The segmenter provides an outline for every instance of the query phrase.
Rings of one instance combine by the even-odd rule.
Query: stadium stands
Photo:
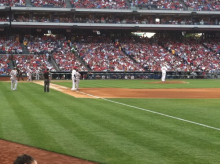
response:
[[[105,1],[97,0],[70,0],[71,3],[73,8],[88,8],[105,9],[127,9],[128,7],[125,0],[103,0]]]
[[[9,66],[10,59],[9,61],[9,55],[0,55],[0,75],[8,75],[8,74],[11,70]]]
[[[17,67],[21,70],[22,70],[23,73],[27,73],[27,70],[30,69],[34,72],[37,68],[38,69],[42,71],[46,70],[48,68],[52,71],[56,71],[52,64],[50,64],[46,55],[14,55],[14,60]]]
[[[8,56],[13,55],[17,65],[26,71],[28,67],[35,69],[39,68],[44,69],[48,67],[53,71],[70,72],[74,65],[82,72],[94,71],[101,72],[142,72],[146,71],[153,72],[159,72],[162,63],[166,63],[169,71],[193,71],[208,72],[214,69],[219,69],[219,61],[220,45],[218,29],[219,21],[219,1],[185,0],[78,0],[30,0],[15,0],[13,1],[1,0],[0,5],[5,7],[0,8],[0,31],[1,35],[0,42],[1,65],[4,65],[4,71],[1,67],[1,73],[10,69],[4,55]],[[131,32],[144,32],[148,30],[157,33],[159,33],[150,39],[132,35]],[[203,33],[203,37],[184,36],[187,32],[192,33]],[[72,51],[74,45],[78,48]]]
[[[32,6],[35,7],[45,7],[49,8],[54,7],[62,8],[66,8],[66,5],[65,0],[32,0]]]

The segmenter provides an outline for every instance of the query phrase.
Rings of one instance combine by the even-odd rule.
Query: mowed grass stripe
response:
[[[10,83],[4,83],[6,82],[2,83],[1,84],[1,91],[3,91],[1,97],[4,102],[4,104],[2,100],[2,104],[1,113],[2,117],[1,122],[2,126],[5,125],[2,128],[1,138],[3,138],[7,137],[7,139],[12,140],[15,138],[17,138],[23,140],[29,140],[28,133],[25,133],[27,132],[23,130],[23,125],[19,117],[21,116],[21,110],[19,110],[19,108],[23,102],[24,101],[18,101],[17,97],[18,98],[20,98],[22,95],[23,94],[17,91],[11,91],[10,87]]]
[[[123,109],[120,109],[120,112],[123,112],[120,118],[113,118],[110,116],[105,117],[101,115],[99,118],[108,118],[114,120],[122,120],[119,122],[113,123],[113,125],[116,124],[113,133],[118,133],[117,135],[123,136],[122,140],[124,141],[128,140],[130,135],[132,136],[130,141],[129,142],[132,147],[136,149],[135,144],[132,144],[133,140],[137,140],[137,144],[142,147],[145,146],[145,151],[149,156],[150,152],[146,152],[146,150],[150,148],[150,144],[152,143],[156,143],[155,139],[151,138],[151,134],[149,137],[148,130],[151,129],[151,125],[159,125],[156,127],[152,129],[158,129],[159,135],[161,138],[163,135],[168,136],[170,135],[169,140],[172,141],[175,135],[179,136],[183,136],[187,135],[189,131],[187,131],[187,133],[182,134],[181,129],[181,125],[180,125],[176,127],[172,120],[170,124],[159,120],[155,119],[153,115],[145,118],[146,120],[139,121],[139,117],[135,121],[134,115],[129,117],[125,116],[127,117],[127,122],[124,122],[124,119],[121,119],[124,117],[125,113],[130,113],[127,111],[123,111]],[[177,150],[175,150],[171,143],[171,145],[164,144],[163,142],[157,145],[164,145],[164,148],[160,147],[156,148],[154,152],[153,149],[149,149],[153,151],[153,152],[162,153],[169,151],[169,147],[172,152],[172,154],[176,154]],[[192,159],[198,160],[194,156],[191,160],[189,157],[193,151],[188,153],[184,153],[185,151],[184,149],[183,152],[179,154],[179,159],[182,159],[183,155],[188,156],[188,160],[189,158],[192,162]],[[203,153],[203,149],[201,149],[197,147],[190,146],[186,149],[187,151],[190,147],[190,150],[195,149],[200,149],[196,151],[199,153],[197,154]],[[188,140],[191,145],[190,141],[195,139],[196,140],[198,136],[197,137],[196,134],[191,138],[187,138],[186,136],[187,142]],[[112,112],[112,115],[119,116],[119,112],[115,115],[116,111],[108,110],[103,110],[105,111]],[[184,140],[182,142],[181,137],[179,141],[174,142],[179,144],[177,145],[183,145],[188,143],[182,143]],[[107,122],[103,125],[102,123],[102,126],[106,125],[106,126],[110,124],[110,120],[109,122],[102,120],[102,122]],[[164,133],[160,134],[161,130],[162,132],[164,131],[168,133]],[[200,163],[204,162],[203,158]],[[94,118],[94,116],[90,116],[88,117]],[[205,142],[201,139],[201,143]],[[162,158],[169,158],[169,156],[165,157]],[[120,127],[120,125],[122,125],[125,127]],[[153,120],[149,122],[147,120]],[[138,124],[135,127],[134,124]],[[209,140],[207,144],[210,144]],[[138,157],[139,160],[142,157]],[[192,133],[194,131],[192,130],[191,130]],[[182,139],[185,139],[184,136]],[[148,126],[144,125],[149,125],[149,128]],[[121,131],[122,135],[120,133]],[[146,156],[141,156],[144,157]]]
[[[210,126],[217,127],[215,128],[220,128],[220,120],[218,119],[220,114],[220,110],[219,109],[220,103],[219,99],[109,99],[111,100],[133,106],[133,105],[137,107],[161,113],[180,118],[187,120],[192,121]],[[135,110],[134,113],[135,115]]]
[[[28,85],[23,88],[25,92],[22,100],[34,101],[35,108],[31,112],[33,117],[43,124],[45,132],[49,135],[54,137],[55,144],[60,140],[59,145],[61,148],[54,149],[62,153],[65,152],[70,155],[104,163],[126,163],[130,164],[141,163],[205,163],[219,163],[219,152],[217,148],[219,147],[219,133],[209,129],[207,130],[202,127],[200,127],[179,121],[170,119],[150,113],[131,108],[117,104],[113,104],[100,99],[77,99],[53,90],[49,93],[43,93],[43,87],[31,83],[27,83]],[[180,105],[175,100],[163,101],[165,107],[155,107],[159,104],[160,100],[154,101],[143,99],[111,99],[115,101],[129,102],[131,105],[135,105],[146,108],[153,107],[164,112],[172,113],[171,104],[173,103],[175,108]],[[181,111],[186,116],[188,111],[191,116],[195,115],[188,110],[187,112]],[[178,116],[178,110],[183,110],[184,107],[174,111]],[[208,109],[208,105],[207,108],[203,108],[202,111]],[[53,136],[56,132],[58,136]],[[215,101],[206,101],[210,103]],[[43,100],[48,100],[42,103]],[[213,108],[212,112],[216,111]],[[33,98],[26,98],[30,96]],[[48,146],[52,149],[54,147]],[[34,92],[28,92],[32,90]]]
[[[10,107],[10,104],[13,103],[14,103],[12,97],[17,92],[11,91],[10,83],[6,82],[0,82],[0,99],[1,97],[0,104],[0,136],[4,138],[6,136],[13,136],[6,130],[16,128],[20,129],[20,124],[16,124],[12,125],[15,127],[12,127],[11,126],[10,122],[14,120],[18,121],[16,116],[13,111]]]
[[[60,151],[63,149],[59,146],[59,142],[55,142],[54,137],[47,133],[47,131],[44,127],[44,124],[40,122],[39,121],[35,116],[39,110],[37,107],[38,101],[35,101],[35,93],[39,92],[40,89],[35,87],[34,88],[32,84],[21,84],[20,89],[23,91],[16,91],[17,95],[12,99],[17,103],[15,105],[11,104],[11,108],[13,109],[19,120],[18,124],[22,125],[21,133],[23,131],[26,135],[27,137],[23,139],[23,143],[29,145],[42,148],[45,149],[51,149],[54,151]],[[45,146],[44,148],[45,143],[48,143],[46,148]],[[51,143],[53,144],[48,144]]]
[[[103,152],[106,148],[109,152],[117,153],[116,154],[124,156],[126,155],[115,149],[112,148],[112,145],[109,145],[109,147],[107,147],[108,143],[104,143],[100,137],[99,135],[97,136],[93,136],[90,132],[86,132],[88,131],[82,129],[84,129],[83,125],[82,127],[79,120],[78,123],[79,124],[74,124],[74,122],[66,117],[62,117],[62,113],[64,112],[65,108],[62,108],[64,107],[59,108],[59,105],[55,104],[52,106],[56,106],[56,109],[51,107],[50,105],[48,107],[48,103],[52,105],[55,102],[60,102],[60,105],[62,106],[63,101],[61,102],[59,101],[61,96],[64,96],[61,94],[59,98],[58,94],[56,97],[51,97],[51,100],[44,100],[41,104],[40,106],[46,111],[43,112],[47,112],[47,115],[51,115],[49,116],[53,118],[51,119],[55,119],[55,122],[60,124],[71,132],[72,130],[74,134],[73,128],[74,129],[78,129],[75,133],[75,135],[79,135],[80,139],[83,140],[83,143],[89,143],[87,144],[92,146],[90,147],[94,147],[97,149],[96,145],[101,142],[101,143],[105,145],[104,149],[103,146],[97,147],[100,149],[99,152]],[[38,97],[32,100],[38,102],[39,102],[43,100],[44,99],[41,98],[45,96],[36,96]],[[22,92],[26,95],[28,95],[28,92],[33,89],[26,86],[26,91]],[[73,104],[72,109],[77,108],[81,105],[77,105],[76,100]],[[80,153],[84,155],[85,155],[85,145],[81,145],[79,146],[84,148],[84,151]],[[101,155],[98,159],[102,158],[105,156]],[[68,95],[65,97],[69,98],[71,97],[69,96]],[[76,120],[75,116],[72,120]],[[70,100],[67,100],[67,102],[70,102]],[[47,104],[43,104],[45,103],[43,102],[47,102]],[[89,141],[88,139],[88,135],[90,139]],[[90,152],[90,149],[88,149],[88,152]],[[72,99],[76,99],[72,97],[71,98]],[[50,91],[53,92],[57,92],[55,91]],[[49,94],[47,93],[42,93],[45,94]],[[41,121],[38,118],[39,122]],[[63,152],[61,153],[65,153],[67,152]],[[59,94],[59,93],[60,92],[56,93]],[[37,103],[36,106],[38,106]],[[50,123],[53,124],[53,122]],[[60,129],[60,127],[57,128]],[[78,149],[77,149],[78,151],[80,150]],[[45,105],[46,107],[43,106]],[[48,109],[46,108],[49,107]],[[47,142],[46,145],[48,144]],[[52,102],[53,102],[52,104],[51,103]]]
[[[89,109],[92,109],[97,106],[97,100],[87,99],[73,99],[72,103],[65,104],[63,109],[59,111],[54,111],[56,114],[56,112],[60,112],[59,119],[58,117],[56,121],[57,121],[78,139],[77,141],[73,141],[74,142],[73,146],[78,151],[74,153],[80,155],[76,155],[79,157],[83,155],[85,156],[85,154],[91,158],[97,157],[96,158],[92,160],[99,160],[103,158],[107,158],[103,153],[103,152],[108,151],[109,153],[113,153],[122,156],[126,156],[127,159],[129,157],[123,153],[112,147],[112,145],[108,143],[108,140],[105,140],[106,135],[102,136],[99,135],[99,132],[103,132],[105,133],[110,129],[106,129],[100,128],[100,126],[101,122],[95,125],[91,121],[91,117],[87,118],[84,116],[90,113],[94,113],[94,111]],[[103,104],[105,102],[98,102],[98,104],[101,103]],[[79,143],[83,143],[83,145],[79,145]],[[68,110],[72,108],[72,111]],[[81,140],[81,142],[77,142],[80,140]],[[75,150],[71,150],[72,152]],[[69,147],[71,147],[70,144]],[[69,97],[71,96],[66,96]]]
[[[48,133],[52,133],[56,132],[58,134],[54,134],[54,138],[58,141],[65,151],[60,153],[65,153],[69,155],[73,155],[79,157],[83,157],[82,155],[88,154],[89,156],[90,152],[92,157],[95,153],[95,156],[101,157],[101,155],[97,153],[93,147],[88,145],[84,143],[82,139],[84,135],[88,138],[87,132],[81,133],[83,132],[82,127],[79,126],[82,120],[81,121],[80,115],[78,115],[75,109],[76,109],[80,106],[79,102],[77,103],[76,99],[70,96],[62,94],[63,93],[57,93],[57,97],[52,97],[48,103],[44,102],[39,106],[41,106],[45,109],[44,112],[50,118],[46,118],[50,120],[49,125],[46,126],[48,130]],[[47,105],[49,102],[49,104],[52,102],[51,106],[49,108]],[[60,100],[64,100],[62,101],[60,103]],[[84,152],[87,150],[89,152]],[[90,120],[86,120],[87,122]],[[40,99],[39,96],[38,99]]]
[[[155,105],[155,104],[154,103],[154,105]],[[199,154],[199,153],[198,152],[198,154]]]

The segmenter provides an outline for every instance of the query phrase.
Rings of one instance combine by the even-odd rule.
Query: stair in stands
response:
[[[84,67],[85,65],[85,69],[86,67],[88,71],[93,71],[91,69],[86,62],[82,59],[81,58],[78,53],[79,52],[74,52],[74,56],[81,62]]]
[[[60,72],[58,71],[62,71],[59,69],[59,67],[55,61],[54,57],[52,55],[51,57],[50,60],[51,58],[50,62],[56,70],[56,71]]]
[[[26,7],[32,7],[32,5],[30,0],[25,0]]]
[[[29,52],[25,46],[22,44],[24,43],[21,44],[22,50],[22,54],[29,54]]]
[[[68,8],[72,8],[72,6],[69,0],[65,0],[66,6]]]

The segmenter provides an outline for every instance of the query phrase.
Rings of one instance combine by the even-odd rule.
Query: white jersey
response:
[[[82,75],[78,72],[76,72],[75,76],[76,74],[76,79],[79,80],[81,76]]]
[[[15,80],[17,75],[17,71],[16,70],[12,70],[10,73],[11,78],[9,79],[14,80]]]
[[[164,65],[161,69],[162,73],[166,73],[167,69]]]
[[[72,71],[72,79],[75,79],[76,77],[76,70],[74,68]]]
[[[27,76],[31,76],[32,72],[32,70],[28,68],[27,71]]]
[[[35,73],[38,74],[41,72],[38,70],[36,70]]]

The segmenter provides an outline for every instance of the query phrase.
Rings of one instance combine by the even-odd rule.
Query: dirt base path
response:
[[[18,155],[24,154],[28,154],[32,156],[37,160],[38,164],[94,164],[96,163],[92,162],[76,158],[60,154],[47,151],[19,144],[3,140],[0,140],[0,164],[13,164],[14,161]]]
[[[215,88],[185,89],[136,89],[116,88],[82,88],[81,87],[79,91],[72,91],[71,88],[65,87],[51,83],[50,88],[57,90],[69,95],[73,96],[77,98],[93,98],[97,97],[102,98],[176,98],[180,99],[182,98],[186,99],[189,98],[191,99],[196,98],[194,99],[201,98],[199,99],[207,98],[211,98],[216,99],[220,98],[220,88]],[[43,85],[43,81],[37,81],[33,83],[36,83],[42,85]]]

